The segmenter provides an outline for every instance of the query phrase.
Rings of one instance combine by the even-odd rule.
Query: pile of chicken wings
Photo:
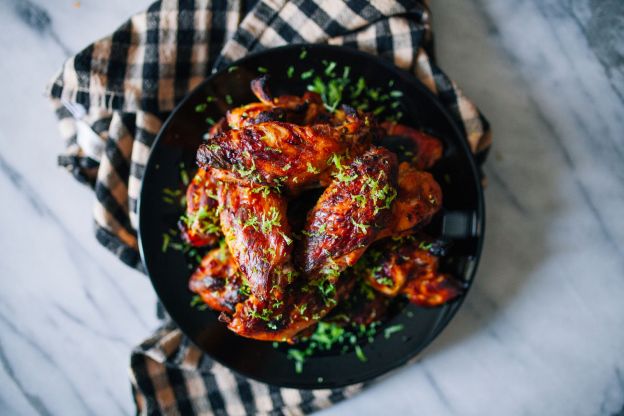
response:
[[[251,88],[259,101],[229,110],[223,118],[211,128],[197,152],[198,171],[188,186],[186,215],[180,225],[185,240],[191,245],[213,247],[204,257],[190,279],[189,286],[237,334],[254,339],[291,342],[312,329],[318,321],[336,314],[352,316],[354,322],[367,323],[380,318],[392,298],[402,295],[418,305],[431,307],[445,303],[461,293],[461,284],[449,275],[438,272],[438,258],[432,254],[421,231],[441,207],[442,193],[439,185],[427,170],[442,156],[443,146],[437,138],[403,125],[378,121],[371,115],[346,107],[329,114],[318,94],[309,91],[302,96],[271,96],[265,76],[251,82]],[[408,146],[401,146],[401,158],[410,160],[399,163],[396,153],[388,149],[391,137],[407,138]]]

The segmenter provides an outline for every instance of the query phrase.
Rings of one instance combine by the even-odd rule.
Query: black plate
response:
[[[478,173],[464,137],[437,99],[411,75],[376,57],[351,49],[322,45],[298,45],[267,50],[247,57],[235,63],[236,69],[219,71],[208,78],[178,105],[164,125],[154,144],[145,171],[139,205],[139,239],[141,256],[158,296],[171,317],[188,337],[215,360],[241,374],[273,385],[300,388],[336,387],[369,380],[403,364],[427,346],[447,324],[459,308],[463,297],[442,307],[427,310],[409,304],[383,325],[404,324],[404,330],[386,339],[381,328],[373,343],[361,345],[368,362],[361,362],[353,351],[343,354],[331,352],[309,358],[302,374],[296,374],[293,361],[288,359],[285,348],[274,348],[271,343],[242,338],[227,330],[211,310],[200,311],[188,306],[193,296],[187,289],[187,281],[191,271],[183,254],[175,250],[161,251],[162,235],[175,226],[180,210],[162,200],[163,188],[180,188],[179,164],[193,167],[195,152],[207,129],[206,116],[216,119],[223,114],[229,101],[236,105],[255,101],[249,89],[249,82],[266,68],[272,77],[271,86],[274,94],[301,94],[310,80],[302,81],[299,74],[309,69],[324,70],[323,60],[336,62],[339,73],[343,66],[351,66],[351,80],[363,76],[369,86],[387,88],[389,80],[395,80],[392,89],[402,91],[403,123],[431,130],[444,140],[445,155],[432,172],[443,188],[444,208],[427,230],[436,237],[442,237],[453,242],[452,247],[441,266],[471,286],[481,251],[484,226],[484,204]],[[207,96],[217,97],[205,112],[196,112],[196,106],[205,102]],[[291,79],[287,75],[290,65],[295,66],[295,74]],[[299,58],[303,48],[308,52],[304,60]]]

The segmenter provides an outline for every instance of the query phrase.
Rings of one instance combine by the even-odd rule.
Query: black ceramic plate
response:
[[[320,45],[298,45],[267,50],[244,58],[231,67],[210,76],[179,104],[164,125],[155,142],[145,171],[139,205],[139,238],[141,255],[154,287],[167,312],[189,338],[213,358],[238,373],[273,385],[300,388],[336,387],[369,380],[403,364],[426,347],[448,323],[460,306],[462,298],[438,308],[428,309],[407,305],[392,316],[384,325],[403,324],[404,330],[386,339],[381,328],[372,343],[362,343],[362,349],[368,361],[362,363],[353,351],[341,354],[339,350],[308,358],[300,375],[296,373],[293,361],[287,358],[286,347],[274,348],[270,342],[260,342],[236,336],[217,320],[217,314],[209,310],[202,311],[188,306],[193,296],[186,287],[191,271],[185,255],[175,250],[162,251],[163,234],[175,226],[181,209],[163,201],[163,188],[181,189],[179,166],[184,162],[193,175],[195,153],[207,128],[206,118],[218,119],[228,107],[255,101],[249,87],[250,80],[266,70],[272,77],[270,84],[273,94],[301,94],[312,79],[301,80],[301,74],[311,69],[320,74],[328,62],[336,62],[336,72],[341,73],[345,65],[350,67],[350,79],[364,77],[369,87],[378,87],[388,91],[389,80],[394,80],[391,90],[403,91],[400,110],[405,114],[401,123],[430,130],[444,140],[445,155],[432,171],[443,189],[443,209],[428,228],[429,234],[452,241],[451,249],[441,262],[443,270],[450,272],[470,286],[475,273],[481,250],[484,226],[484,206],[478,174],[463,135],[434,96],[411,75],[376,57],[350,49]],[[208,95],[216,98],[204,112],[197,112],[195,108],[205,102]],[[288,76],[290,66],[294,66],[293,77]],[[299,58],[303,49],[307,51],[305,59]]]

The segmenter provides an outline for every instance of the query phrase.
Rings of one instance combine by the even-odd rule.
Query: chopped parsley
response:
[[[391,326],[384,329],[384,336],[385,340],[390,338],[392,334],[402,331],[404,329],[404,325],[400,324],[396,324]]]
[[[163,233],[163,242],[161,247],[161,251],[164,253],[166,252],[169,246],[171,239],[170,235],[166,233]]]
[[[279,227],[281,224],[281,216],[278,210],[273,206],[272,206],[268,215],[263,213],[262,217],[261,226],[261,231],[264,233],[269,233],[273,227]]]
[[[309,162],[307,162],[307,172],[311,173],[316,174],[320,173],[320,170],[311,165],[311,163]]]
[[[306,71],[301,74],[301,79],[304,80],[311,78],[314,74],[314,70],[312,69],[307,71]]]
[[[208,306],[199,295],[196,295],[191,299],[190,306],[196,308],[201,311],[205,310],[209,307]]]
[[[361,223],[356,222],[354,218],[350,218],[352,223],[361,233],[366,234],[367,231],[366,231],[369,227],[369,225]]]

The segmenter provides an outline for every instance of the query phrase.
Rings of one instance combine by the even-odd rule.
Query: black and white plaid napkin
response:
[[[71,171],[76,178],[92,186],[95,192],[94,220],[97,239],[128,265],[143,270],[137,248],[137,203],[141,180],[152,143],[167,115],[181,99],[210,73],[249,53],[276,46],[298,43],[326,43],[351,47],[381,56],[413,74],[440,98],[446,108],[464,130],[467,141],[479,161],[485,157],[491,140],[488,124],[476,107],[436,65],[433,58],[430,16],[426,3],[416,0],[259,0],[247,13],[250,3],[239,0],[164,0],[152,4],[147,10],[132,17],[111,35],[94,43],[67,61],[49,86],[48,92],[58,116],[62,136],[66,142],[66,152],[59,157],[59,164]],[[221,415],[266,414],[305,414],[331,405],[358,392],[362,384],[339,389],[301,390],[279,388],[240,377],[203,354],[172,324],[168,323],[131,353],[131,377],[139,414],[214,414]]]

